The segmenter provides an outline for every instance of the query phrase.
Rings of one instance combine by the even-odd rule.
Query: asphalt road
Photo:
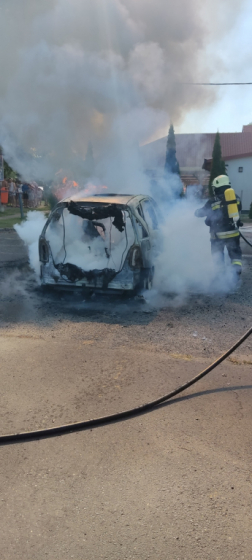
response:
[[[16,232],[13,228],[0,228],[0,268],[8,267],[13,266],[21,266],[28,263],[28,253],[27,249],[25,245]]]
[[[250,338],[231,358],[180,397],[150,413],[126,421],[56,438],[4,446],[0,450],[0,514],[1,524],[0,557],[6,560],[70,560],[129,560],[151,559],[168,560],[250,560],[252,553],[252,470],[252,413],[251,342]],[[96,298],[87,301],[68,295],[51,296],[41,294],[31,273],[26,270],[1,271],[0,311],[1,375],[0,417],[2,434],[84,420],[130,408],[157,398],[201,371],[247,330],[252,324],[252,260],[246,257],[242,285],[236,293],[225,296],[192,296],[182,303],[170,296],[159,308],[143,301]]]

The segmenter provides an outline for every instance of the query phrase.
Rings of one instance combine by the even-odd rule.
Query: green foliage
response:
[[[4,178],[7,179],[16,179],[17,174],[16,173],[8,164],[4,159]]]
[[[7,179],[11,179],[16,180],[16,179],[20,178],[19,174],[9,166],[9,165],[5,159],[3,159],[4,169],[4,178]],[[3,151],[1,145],[0,148],[0,155],[3,156]]]
[[[210,177],[209,182],[209,195],[213,197],[213,193],[212,184],[213,180],[220,175],[226,174],[226,169],[224,160],[222,158],[220,139],[220,135],[218,131],[216,134],[212,155],[212,164]]]
[[[252,219],[252,201],[251,203],[249,213],[249,218]]]
[[[176,150],[176,146],[175,135],[173,124],[171,124],[169,129],[167,141],[167,150],[173,149]]]
[[[176,145],[174,129],[173,125],[171,124],[169,129],[167,141],[166,155],[165,166],[165,171],[168,173],[174,173],[180,175],[180,170],[178,162],[176,156]]]

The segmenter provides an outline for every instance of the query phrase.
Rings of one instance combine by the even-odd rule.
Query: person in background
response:
[[[0,184],[0,191],[1,197],[1,201],[2,203],[5,195],[4,194],[4,193],[9,190],[9,185],[8,180],[4,179],[3,180]]]
[[[24,207],[24,208],[28,208],[28,204],[29,190],[29,184],[25,182],[22,186],[23,199]]]
[[[34,207],[36,208],[38,206],[39,202],[39,191],[37,183],[34,183]]]
[[[11,206],[15,206],[16,202],[16,185],[12,178],[11,180],[10,178],[9,183],[9,202]]]
[[[22,182],[21,184],[20,180],[16,180],[16,193],[15,197],[16,207],[19,207],[19,193],[21,192],[22,195]]]
[[[31,206],[31,207],[36,208],[38,205],[38,186],[36,182],[34,181],[29,184],[30,190],[31,191],[29,197],[29,199],[32,201]]]
[[[35,198],[34,189],[32,185],[30,183],[29,186],[28,197],[29,205],[28,203],[29,207],[30,208],[34,208],[35,204]]]
[[[3,179],[2,184],[2,188],[9,190],[8,189],[8,185],[9,187],[8,180],[4,179]]]

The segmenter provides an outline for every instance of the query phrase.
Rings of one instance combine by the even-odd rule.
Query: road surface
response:
[[[0,512],[1,524],[0,557],[6,560],[106,560],[152,560],[251,560],[252,550],[252,469],[252,349],[250,338],[230,359],[178,398],[148,414],[100,428],[49,439],[0,447]],[[192,296],[182,303],[169,296],[159,308],[138,300],[94,298],[87,302],[76,296],[64,295],[54,296],[40,294],[32,272],[1,269],[0,315],[1,327],[1,434],[53,426],[96,417],[137,406],[163,395],[201,371],[241,336],[252,325],[252,260],[246,257],[242,286],[237,293],[224,296]]]

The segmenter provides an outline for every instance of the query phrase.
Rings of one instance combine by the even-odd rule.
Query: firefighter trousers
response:
[[[215,261],[219,266],[224,265],[224,250],[226,245],[229,256],[231,260],[231,264],[234,270],[238,275],[241,274],[242,268],[242,252],[240,246],[240,237],[232,237],[234,238],[222,239],[211,239],[211,250],[213,257]]]

